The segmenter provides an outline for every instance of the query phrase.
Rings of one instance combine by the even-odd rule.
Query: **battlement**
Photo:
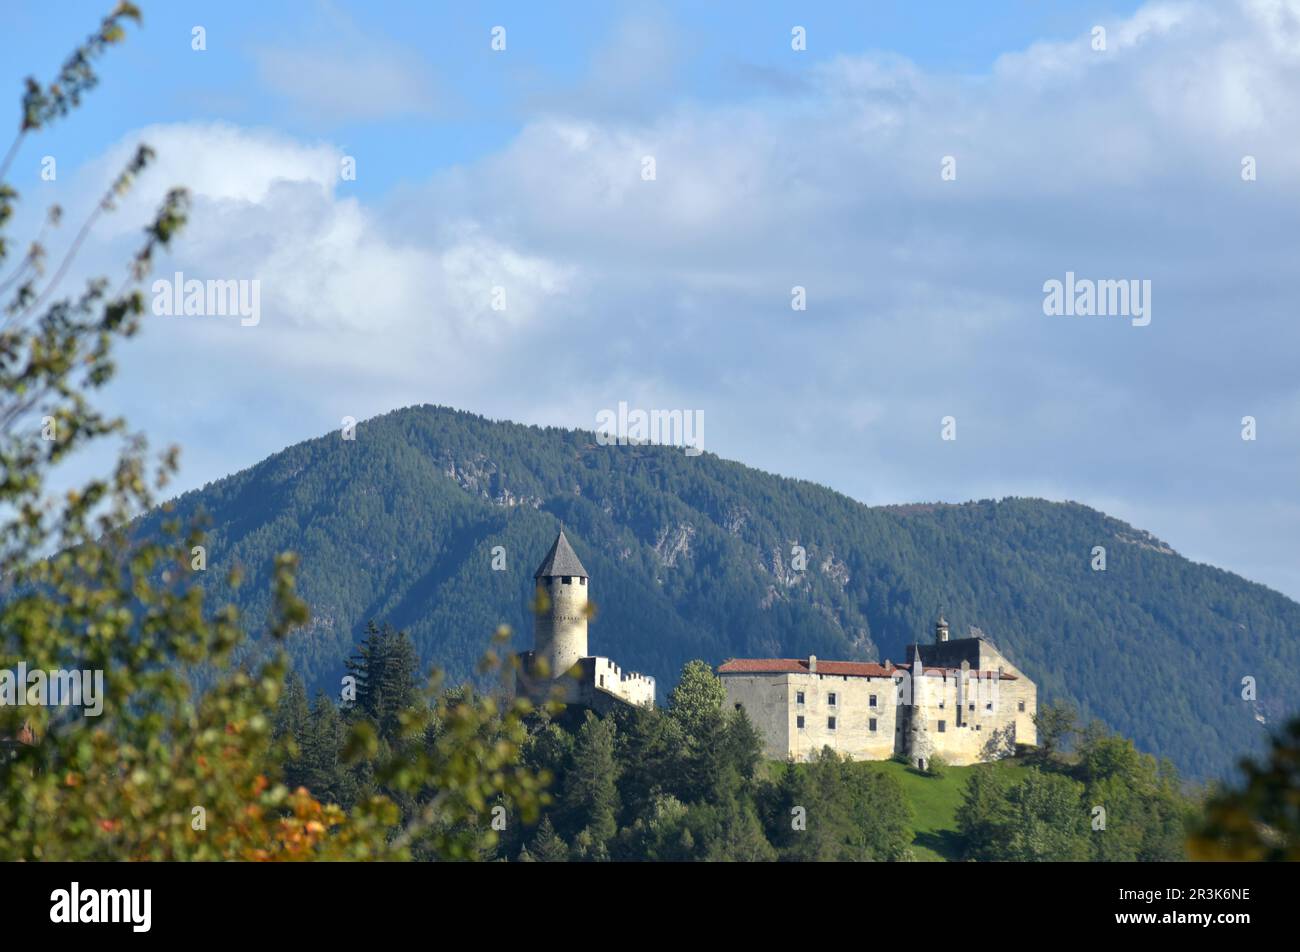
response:
[[[655,696],[655,681],[653,677],[636,672],[623,672],[619,666],[610,659],[602,657],[583,659],[585,675],[585,663],[591,661],[591,684],[594,688],[610,692],[633,704],[652,704]]]

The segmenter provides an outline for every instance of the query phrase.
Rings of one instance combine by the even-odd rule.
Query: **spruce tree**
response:
[[[582,858],[596,860],[608,858],[608,845],[617,832],[617,819],[619,796],[617,785],[618,767],[615,757],[615,725],[612,719],[601,719],[589,711],[577,735],[572,761],[565,780],[563,804],[571,825],[579,830],[574,842],[576,852]]]
[[[277,706],[273,726],[273,735],[276,739],[291,738],[296,744],[300,744],[310,715],[309,707],[304,683],[300,675],[293,671],[286,679],[284,689]]]
[[[345,737],[344,725],[332,700],[322,692],[318,692],[312,708],[308,724],[303,738],[301,755],[297,762],[296,780],[311,791],[321,801],[350,806],[354,798],[354,784],[339,756]]]
[[[372,722],[381,738],[394,745],[401,736],[400,714],[416,705],[418,698],[418,661],[414,646],[406,632],[393,629],[386,622],[381,628],[372,620],[367,625],[365,636],[356,653],[346,663],[347,671],[356,678],[356,701],[354,709]]]
[[[310,722],[310,711],[303,682],[300,676],[295,671],[286,678],[284,688],[274,713],[271,736],[282,744],[284,779],[290,790],[306,785],[302,771],[302,748]]]
[[[544,816],[539,826],[532,845],[531,855],[534,860],[540,862],[563,862],[569,859],[569,849],[564,842],[556,833],[549,816]]]
[[[764,819],[768,838],[777,850],[779,859],[795,861],[811,859],[811,843],[807,835],[807,810],[812,798],[809,784],[803,769],[792,762],[788,762],[781,766],[775,781],[766,787]]]

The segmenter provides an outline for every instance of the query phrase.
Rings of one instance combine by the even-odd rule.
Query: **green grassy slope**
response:
[[[958,859],[958,849],[955,814],[961,802],[966,779],[974,767],[949,766],[941,778],[921,774],[916,769],[894,761],[865,763],[864,768],[892,774],[901,782],[914,811],[914,829],[913,850],[918,861],[953,861]],[[1013,761],[1002,761],[983,766],[987,769],[1017,772],[1025,769]]]

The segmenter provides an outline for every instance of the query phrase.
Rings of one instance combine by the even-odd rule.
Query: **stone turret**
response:
[[[907,751],[909,762],[916,768],[923,770],[928,769],[934,750],[934,745],[928,729],[928,713],[925,701],[926,694],[924,669],[917,646],[913,646],[914,650],[911,671],[911,704],[909,715],[907,742]]]
[[[539,661],[545,661],[551,678],[559,678],[588,654],[588,575],[562,530],[536,572],[534,578],[542,608],[536,615],[535,624],[534,658]]]
[[[935,626],[935,644],[949,641],[949,625],[941,612]]]
[[[919,651],[919,646],[913,644],[913,655],[910,673],[911,690],[910,703],[917,708],[924,705],[924,670]]]

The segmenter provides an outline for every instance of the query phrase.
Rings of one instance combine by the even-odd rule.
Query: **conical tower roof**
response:
[[[535,578],[562,576],[590,577],[561,529],[554,543],[535,573]]]

